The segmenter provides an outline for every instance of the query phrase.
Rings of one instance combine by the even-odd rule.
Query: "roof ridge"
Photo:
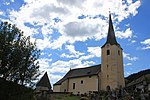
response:
[[[86,66],[88,67],[76,68],[70,70],[72,70],[83,69],[89,68],[100,65],[102,64],[96,64],[98,65]]]

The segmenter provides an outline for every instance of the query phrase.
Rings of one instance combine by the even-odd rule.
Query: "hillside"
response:
[[[28,88],[24,86],[19,85],[13,82],[4,80],[5,79],[0,78],[0,100],[34,100],[33,97],[33,90],[30,88]]]
[[[150,69],[146,69],[148,70],[144,70],[137,73],[132,74],[125,78],[126,82],[126,84],[127,84],[136,79],[144,75],[149,74],[150,74]]]

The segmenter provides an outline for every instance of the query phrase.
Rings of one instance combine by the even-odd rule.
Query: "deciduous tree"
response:
[[[34,80],[39,76],[39,65],[37,60],[39,57],[40,51],[37,49],[35,41],[33,44],[31,41],[30,37],[28,36],[29,37],[24,36],[22,31],[18,29],[15,25],[12,25],[7,22],[2,22],[0,25],[0,63],[1,61],[0,68],[0,77],[2,77],[6,79],[6,80],[10,80],[18,83],[24,85],[24,84],[33,85],[32,82]]]

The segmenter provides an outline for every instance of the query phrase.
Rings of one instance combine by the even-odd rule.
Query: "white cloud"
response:
[[[38,59],[41,72],[42,71],[44,71],[50,67],[49,64],[52,60],[53,59],[44,58],[40,58],[42,59]]]
[[[126,63],[128,64],[124,64],[124,66],[131,66],[133,64],[131,63]]]
[[[138,57],[134,56],[135,57],[131,57],[130,54],[123,52],[123,57],[128,60],[133,61],[137,61],[138,59]]]
[[[126,77],[132,74],[131,72],[126,72],[125,74],[125,78]]]
[[[122,31],[118,31],[116,32],[116,36],[120,38],[131,38],[133,33],[131,29],[129,28],[127,28],[124,32]]]
[[[108,28],[108,23],[107,25],[106,20],[100,19],[91,19],[87,18],[83,19],[77,19],[76,17],[75,21],[73,20],[72,20],[69,22],[63,22],[56,25],[55,27],[58,27],[60,32],[64,37],[65,35],[65,38],[68,38],[66,42],[73,43],[75,43],[77,41],[86,41],[87,39],[91,39],[93,38],[97,40],[99,40],[105,37],[106,37],[106,35]]]
[[[62,75],[54,74],[50,74],[49,70],[48,72],[48,74],[52,87],[53,85],[53,84],[63,77]]]
[[[139,0],[134,3],[129,2],[130,6],[129,6],[128,10],[131,15],[132,13],[134,17],[137,13],[138,13],[136,9],[140,6],[141,3],[140,0]],[[131,0],[127,0],[129,1]]]
[[[50,40],[47,38],[43,38],[45,39],[36,39],[37,47],[42,50],[46,48],[50,48],[51,47]]]
[[[50,45],[47,47],[46,48],[50,47],[49,48],[55,49],[59,49],[57,48],[61,49],[63,44],[64,44],[70,40],[69,38],[64,36],[60,36],[59,38],[50,43],[49,41]]]
[[[79,37],[77,36],[81,37],[94,35],[92,34],[95,33],[96,29],[98,29],[98,25],[89,25],[91,24],[85,25],[85,23],[81,22],[72,22],[68,23],[66,26],[65,24],[65,28],[64,32],[69,36],[74,37]]]
[[[66,48],[64,49],[69,50],[69,54],[65,54],[64,52],[61,56],[62,57],[71,58],[75,58],[73,57],[77,58],[82,55],[85,54],[75,50],[75,46],[73,45],[66,45]]]
[[[3,15],[3,13],[4,12],[0,11],[0,15]]]
[[[61,67],[57,65],[55,66],[57,67],[53,67],[50,69],[49,70],[50,73],[67,73],[65,72],[69,71],[69,67],[63,67],[65,66]]]
[[[75,51],[75,46],[73,45],[66,45],[66,49],[67,49],[71,52],[69,53],[78,54],[79,52],[80,51]]]
[[[14,23],[22,30],[28,35],[32,36],[33,34],[37,34],[38,32],[36,27],[32,27],[25,26],[26,21],[27,22],[34,26],[40,25],[41,27],[41,32],[44,36],[44,38],[48,38],[48,36],[44,34],[56,34],[51,30],[54,28],[58,29],[61,35],[58,37],[56,41],[50,42],[49,41],[50,45],[48,47],[53,49],[61,48],[62,45],[68,42],[73,43],[77,41],[85,41],[85,40],[93,38],[97,40],[106,37],[107,32],[108,28],[108,19],[107,21],[109,9],[111,9],[112,13],[116,16],[113,19],[115,20],[116,26],[114,26],[117,30],[117,25],[123,20],[127,18],[131,15],[135,16],[137,13],[137,9],[140,5],[140,0],[138,0],[134,2],[131,0],[127,0],[127,3],[122,3],[125,1],[120,0],[116,1],[108,0],[103,1],[103,0],[99,1],[95,0],[78,0],[76,1],[62,0],[23,0],[27,3],[21,7],[19,11],[14,11],[13,9],[10,13],[10,20]],[[119,32],[118,35],[119,38],[129,38],[132,36],[132,32],[130,28],[129,28],[124,32]],[[82,16],[80,15],[85,15],[88,17],[83,19],[78,19],[78,16]],[[53,18],[57,18],[61,20],[60,22],[56,23]],[[41,44],[42,49],[47,48],[45,45]],[[92,18],[97,15],[97,16],[100,15],[100,17],[93,19]],[[45,41],[45,39],[44,39],[40,41]],[[59,41],[63,39],[63,41]]]
[[[85,3],[83,2],[87,0],[77,0],[79,1],[75,0],[57,0],[59,4],[60,3],[64,5],[72,6],[77,7],[82,7],[80,6]]]
[[[3,4],[7,6],[10,5],[10,2],[4,2]]]
[[[88,53],[89,51],[91,55],[92,54],[96,56],[96,57],[100,57],[101,55],[101,47],[88,47]]]
[[[71,58],[78,57],[76,55],[72,55],[63,53],[63,54],[60,55],[60,57]]]
[[[80,64],[79,60],[75,59],[74,60],[66,61],[59,60],[53,63],[51,66],[50,72],[53,73],[59,72],[60,73],[67,73],[65,72],[69,71],[70,68],[74,68],[76,66]]]
[[[143,41],[140,43],[146,46],[142,47],[142,49],[150,49],[150,39],[147,39]]]
[[[70,68],[72,68],[70,69],[75,68],[87,67],[96,63],[93,61],[88,61],[89,59],[94,57],[97,55],[91,54],[87,54],[89,55],[85,55],[80,57],[79,58],[67,61],[59,60],[53,63],[51,63],[53,64],[49,66],[51,66],[50,71],[52,73],[58,72],[61,73],[66,73]]]
[[[49,4],[43,4],[43,6],[41,6],[38,8],[34,8],[32,13],[31,16],[31,17],[36,18],[41,18],[45,20],[46,19],[48,21],[54,18],[60,16],[58,17],[62,16],[67,15],[69,11],[67,8],[59,6],[53,5],[55,4],[51,4],[47,3]]]
[[[132,63],[128,63],[125,65],[129,66],[133,64]]]
[[[80,61],[85,60],[86,61],[87,60],[94,57],[96,55],[90,54],[88,55],[82,56],[78,59],[82,60]]]
[[[45,53],[43,52],[41,52],[40,55],[45,55]]]
[[[16,0],[11,0],[11,2],[14,2]]]

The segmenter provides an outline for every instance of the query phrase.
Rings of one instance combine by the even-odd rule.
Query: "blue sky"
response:
[[[124,68],[124,75],[127,76],[133,73],[150,68],[149,58],[150,56],[150,30],[149,32],[150,24],[150,6],[149,8],[150,0],[0,0],[0,21],[7,21],[14,24],[24,32],[26,36],[31,36],[32,41],[37,41],[37,46],[41,51],[41,55],[38,61],[40,62],[40,70],[48,72],[50,80],[52,84],[64,76],[67,71],[74,68],[88,67],[89,66],[99,64],[101,63],[101,46],[105,43],[108,30],[108,22],[109,10],[111,11],[115,33],[118,42],[122,46],[123,50]]]

